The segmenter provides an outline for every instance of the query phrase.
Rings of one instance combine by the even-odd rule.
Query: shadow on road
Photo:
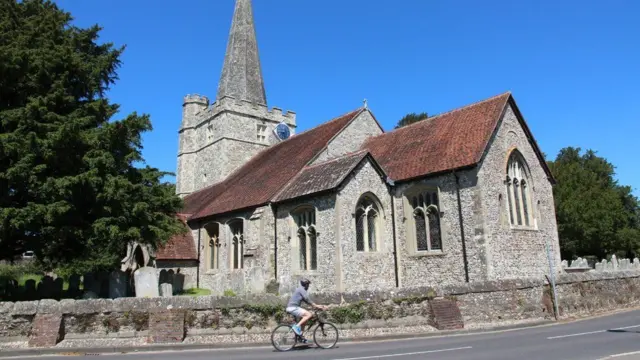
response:
[[[607,330],[607,332],[618,333],[635,333],[640,334],[640,331],[631,330],[619,329],[609,329],[611,330]]]

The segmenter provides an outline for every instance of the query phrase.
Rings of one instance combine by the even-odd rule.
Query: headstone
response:
[[[43,277],[37,288],[38,297],[41,299],[49,299],[53,298],[54,290],[54,281],[52,277],[47,275]]]
[[[603,270],[603,264],[600,262],[599,262],[595,264],[595,270],[599,272],[602,272]]]
[[[619,263],[617,258],[615,254],[611,256],[611,261],[613,269],[614,270],[618,270],[619,266]]]
[[[633,261],[633,267],[636,269],[640,268],[640,259],[636,258],[634,258]]]
[[[172,284],[168,283],[163,283],[161,284],[160,285],[160,293],[162,297],[172,297],[173,295],[173,293]]]
[[[67,297],[72,298],[73,298],[77,297],[80,293],[80,276],[76,274],[74,274],[69,277],[69,283],[67,291]]]
[[[185,276],[185,275],[180,272],[180,268],[176,273],[173,278],[173,288],[174,294],[178,294],[182,292],[184,290]]]
[[[99,281],[94,273],[85,273],[83,279],[83,287],[85,292],[90,292],[97,296],[100,294],[100,289],[101,287]]]
[[[135,287],[136,297],[159,297],[159,292],[158,279],[156,269],[151,267],[144,267],[135,271],[134,276],[134,281]]]
[[[168,273],[166,269],[164,269],[159,272],[159,282],[160,284],[164,283],[168,283]]]
[[[100,298],[105,298],[109,297],[110,275],[111,274],[105,271],[101,271],[96,274],[96,278],[99,284],[99,290],[98,294]]]
[[[60,276],[53,281],[53,298],[59,301],[62,297],[64,282],[64,281]]]
[[[90,290],[89,291],[85,291],[82,296],[82,299],[97,299],[100,297],[96,293]]]
[[[114,299],[124,297],[126,297],[127,285],[127,277],[125,273],[120,271],[113,271],[109,277],[109,298]]]
[[[568,261],[566,260],[562,260],[562,268],[567,268],[568,266]]]
[[[35,300],[37,297],[36,281],[34,279],[30,279],[25,282],[25,300]]]

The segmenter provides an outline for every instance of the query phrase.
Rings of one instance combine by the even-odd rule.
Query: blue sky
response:
[[[616,165],[620,183],[633,186],[640,196],[640,163],[635,156],[640,130],[640,31],[640,2],[630,0],[602,1],[441,1],[419,0],[384,1],[366,0],[253,0],[257,35],[269,106],[296,111],[300,132],[362,105],[364,97],[385,130],[390,130],[401,117],[409,112],[439,113],[511,90],[542,151],[553,159],[562,147],[575,146],[593,149]],[[120,79],[110,92],[111,100],[121,104],[121,117],[133,111],[150,114],[155,129],[144,136],[144,156],[150,165],[173,173],[176,169],[177,133],[180,124],[182,99],[185,94],[198,93],[214,98],[221,69],[235,0],[191,0],[187,2],[138,0],[133,1],[115,0],[104,1],[58,0],[57,4],[74,15],[76,25],[87,26],[97,23],[104,27],[101,40],[127,46],[119,73]]]

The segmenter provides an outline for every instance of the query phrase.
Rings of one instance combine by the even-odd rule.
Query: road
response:
[[[336,348],[328,350],[317,349],[313,347],[304,348],[285,353],[276,352],[272,347],[259,347],[239,349],[202,350],[124,354],[112,355],[104,354],[100,356],[100,360],[175,360],[179,359],[200,360],[258,360],[281,359],[330,360],[358,360],[381,359],[413,360],[417,359],[460,360],[466,359],[483,360],[511,359],[526,360],[536,359],[571,360],[593,360],[614,354],[640,351],[640,310],[636,310],[577,322],[498,332],[423,338],[407,340],[379,341],[352,343],[339,343]],[[53,360],[70,358],[53,356],[47,358]]]

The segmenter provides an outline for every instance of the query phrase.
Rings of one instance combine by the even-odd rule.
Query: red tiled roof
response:
[[[363,144],[362,148],[369,150],[391,179],[398,181],[473,165],[477,164],[484,152],[511,95],[508,91],[503,94],[445,113],[421,121],[369,139]]]
[[[356,152],[318,164],[304,168],[281,192],[276,195],[273,201],[278,202],[291,199],[332,189],[338,186],[345,178],[362,160],[369,153],[365,150],[361,150]]]
[[[187,228],[185,228],[185,233],[177,235],[168,240],[164,247],[160,247],[156,252],[156,260],[197,260],[197,255],[194,242],[191,231]],[[178,216],[182,222],[186,225],[186,216],[178,213]]]
[[[364,110],[358,109],[294,136],[284,141],[263,150],[252,158],[223,181],[185,197],[185,208],[183,212],[192,214],[191,219],[196,219],[240,209],[261,205],[266,203],[307,165],[319,152],[325,148],[329,141]]]

